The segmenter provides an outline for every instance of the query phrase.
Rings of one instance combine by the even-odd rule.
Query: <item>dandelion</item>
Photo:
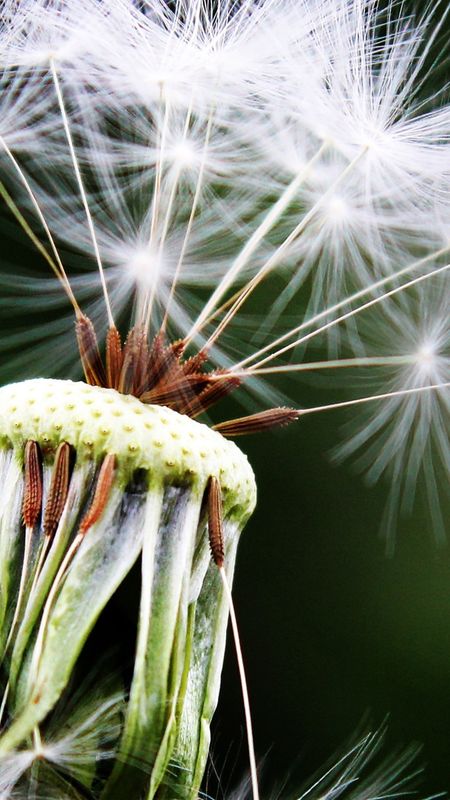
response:
[[[106,4],[88,0],[5,2],[0,29],[0,58],[2,63],[0,114],[1,198],[50,267],[47,279],[32,268],[17,268],[12,287],[7,269],[0,280],[7,302],[25,315],[37,304],[55,311],[51,322],[9,333],[2,346],[28,348],[9,360],[17,381],[0,389],[2,655],[5,678],[0,739],[4,793],[38,796],[61,774],[60,796],[87,785],[93,797],[198,797],[210,746],[209,725],[217,702],[229,612],[236,641],[248,735],[252,796],[259,797],[246,678],[230,591],[239,536],[256,503],[255,480],[245,455],[229,439],[295,422],[307,413],[348,406],[363,411],[340,453],[365,451],[362,464],[371,480],[390,473],[394,483],[386,517],[391,532],[400,503],[410,508],[419,474],[423,473],[436,529],[442,535],[442,516],[437,509],[438,466],[449,466],[448,399],[449,109],[442,92],[427,93],[427,68],[439,35],[427,16],[417,22],[407,18],[401,5],[383,12],[371,1],[294,3],[291,0],[204,3],[112,0]],[[85,651],[122,584],[140,558],[140,602],[131,674],[125,688],[108,764],[94,765],[85,755],[116,716],[118,700],[89,703],[67,735],[56,711],[72,681],[79,680]],[[359,393],[309,408],[289,408],[273,382],[276,376],[334,371],[353,381]],[[252,413],[211,423],[217,404],[238,390]],[[350,786],[355,766],[365,761],[367,741],[351,757],[330,796]],[[73,321],[85,382],[67,380],[76,375]],[[312,355],[315,342],[327,344],[328,358]],[[388,778],[382,785],[396,791],[399,783]]]

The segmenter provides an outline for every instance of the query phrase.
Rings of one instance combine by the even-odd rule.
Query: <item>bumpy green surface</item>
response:
[[[255,504],[256,490],[253,472],[246,457],[237,446],[206,426],[162,406],[144,405],[137,398],[120,394],[114,390],[90,386],[85,383],[50,379],[34,379],[6,386],[0,389],[0,445],[20,449],[28,439],[36,440],[43,448],[52,450],[63,440],[76,448],[77,460],[98,459],[109,453],[116,454],[120,473],[125,481],[132,471],[142,468],[170,481],[187,480],[203,483],[212,475],[219,478],[224,494],[225,505],[229,508],[236,506],[237,513],[250,514]]]

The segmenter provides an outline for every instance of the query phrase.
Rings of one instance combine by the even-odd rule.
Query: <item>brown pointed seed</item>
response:
[[[148,380],[146,390],[147,391],[154,387],[158,381],[164,351],[166,350],[165,339],[165,335],[163,331],[156,334],[150,346],[148,363],[147,368],[147,376]]]
[[[98,346],[97,338],[94,327],[90,319],[84,315],[78,315],[76,322],[76,332],[80,356],[87,383],[93,385],[104,386],[106,382],[106,377]]]
[[[190,374],[199,370],[200,370],[207,360],[208,358],[207,352],[201,349],[197,354],[192,356],[183,363],[183,367],[185,374]]]
[[[90,527],[99,520],[103,512],[109,497],[115,474],[116,458],[115,454],[109,454],[104,459],[100,469],[94,495],[90,507],[81,522],[79,529],[79,533],[83,535],[86,534]]]
[[[213,429],[219,432],[224,436],[233,437],[243,435],[256,433],[287,425],[299,418],[301,411],[289,408],[273,408],[251,415],[222,422],[213,426]]]
[[[143,325],[136,325],[129,333],[123,351],[123,360],[118,389],[123,393],[139,396],[146,387],[148,380],[148,367],[149,351],[147,341],[147,334]]]
[[[208,497],[208,527],[209,541],[212,557],[214,562],[218,567],[222,567],[224,562],[223,524],[222,513],[222,497],[220,484],[216,477],[211,476],[209,480],[207,489]]]
[[[66,442],[62,442],[59,446],[56,452],[48,495],[44,515],[44,534],[48,537],[52,537],[56,531],[64,508],[68,493],[70,472],[70,447]]]
[[[165,345],[164,340],[164,334],[161,332],[154,337],[149,356],[148,365],[148,379],[145,393],[154,389],[163,381],[166,381],[174,368],[180,368],[179,361],[180,355],[178,351],[181,346],[179,342],[169,345]]]
[[[108,388],[118,389],[123,360],[122,347],[120,334],[115,326],[111,326],[108,331],[106,339],[106,379]]]
[[[160,381],[158,385],[153,389],[141,395],[140,400],[145,403],[149,403],[165,405],[172,408],[180,413],[184,413],[186,408],[205,387],[209,382],[208,376],[200,373],[187,375],[181,369],[172,370],[170,377],[165,381]]]
[[[41,457],[39,445],[34,441],[31,440],[26,443],[24,460],[25,468],[24,494],[22,508],[22,514],[25,526],[29,528],[34,528],[41,512],[43,491]]]
[[[196,417],[203,412],[239,387],[241,383],[241,379],[238,376],[225,372],[221,373],[217,372],[209,374],[210,380],[210,385],[200,393],[190,408],[186,410],[186,414],[192,417]]]

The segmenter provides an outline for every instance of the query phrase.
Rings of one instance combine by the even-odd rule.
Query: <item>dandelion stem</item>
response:
[[[228,603],[231,623],[241,684],[248,745],[253,800],[259,800],[259,791],[254,744],[253,729],[249,697],[245,669],[240,641],[238,626],[236,617],[232,595],[224,567],[219,567],[219,571]]]
[[[77,181],[82,201],[84,207],[98,267],[107,311],[110,328],[115,326],[109,299],[103,267],[93,222],[79,165],[74,146],[68,118],[59,79],[53,58],[50,58],[50,66],[53,80],[66,136]]]
[[[57,249],[52,235],[36,197],[27,178],[14,155],[3,137],[0,135],[0,144],[11,161],[32,202],[41,223],[47,236],[58,266],[59,272],[55,269],[56,275],[61,282],[77,314],[81,313],[79,307],[72,290],[66,273]]]

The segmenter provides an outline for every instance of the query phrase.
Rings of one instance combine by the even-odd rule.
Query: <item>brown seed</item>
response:
[[[192,356],[183,363],[183,368],[186,375],[191,373],[196,372],[201,369],[209,357],[205,351],[200,350],[196,355]]]
[[[22,509],[22,513],[25,526],[29,528],[34,528],[41,512],[43,490],[41,456],[39,446],[36,442],[31,440],[26,443],[25,450],[25,470],[24,495]]]
[[[217,371],[209,374],[210,383],[198,396],[192,405],[185,413],[194,418],[206,410],[239,387],[241,383],[241,378],[225,371],[221,373]]]
[[[116,463],[116,456],[112,454],[108,454],[105,458],[100,469],[94,495],[90,507],[81,522],[79,529],[79,533],[85,535],[91,526],[100,519],[108,500],[114,479]]]
[[[44,515],[44,534],[48,537],[52,537],[56,531],[64,508],[68,493],[70,473],[70,445],[63,441],[58,448],[55,457],[50,485]]]
[[[109,388],[118,389],[123,360],[122,347],[120,334],[116,327],[112,326],[108,331],[106,341],[106,375],[107,385]]]
[[[262,412],[247,416],[230,420],[214,425],[213,428],[225,436],[234,437],[242,435],[256,433],[287,425],[299,418],[301,411],[295,409],[285,408],[273,408]]]
[[[180,368],[179,361],[180,354],[178,350],[181,345],[177,342],[171,345],[166,345],[163,332],[159,332],[155,337],[152,343],[149,355],[147,373],[147,385],[145,389],[146,393],[156,388],[161,381],[166,381],[168,377],[174,368]]]
[[[123,359],[118,388],[120,392],[133,395],[138,396],[143,392],[148,382],[148,367],[149,353],[146,329],[141,325],[136,325],[129,333],[123,351]]]
[[[80,356],[87,383],[91,385],[105,386],[106,381],[106,377],[98,346],[97,338],[94,327],[90,319],[84,315],[78,315],[76,322],[76,332]]]
[[[223,525],[223,520],[222,497],[220,484],[216,477],[211,476],[209,480],[207,489],[208,497],[208,527],[209,541],[212,557],[214,562],[219,568],[223,566],[224,560]]]

